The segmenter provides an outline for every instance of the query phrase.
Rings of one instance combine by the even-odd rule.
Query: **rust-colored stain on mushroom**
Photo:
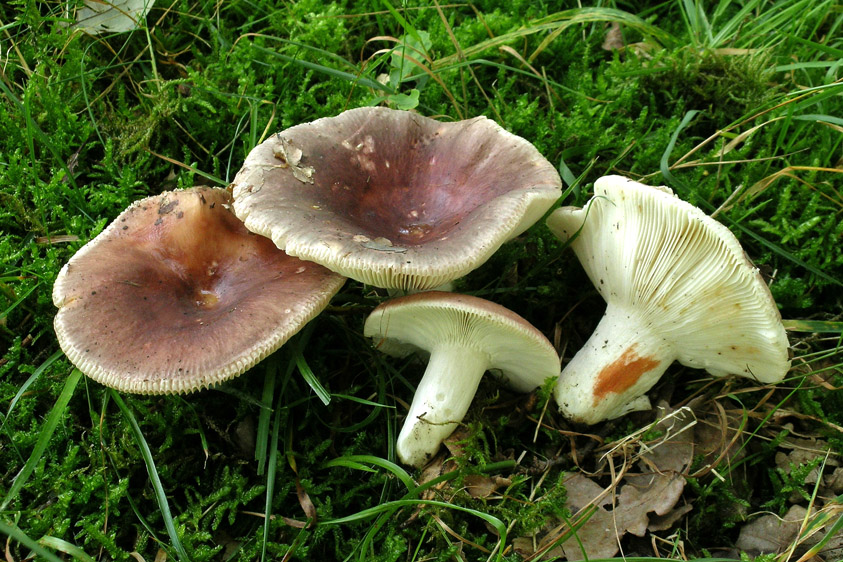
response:
[[[601,370],[594,388],[594,405],[602,400],[610,393],[620,394],[632,387],[642,375],[658,366],[660,362],[648,357],[638,356],[635,350],[636,345],[632,345],[615,361]]]

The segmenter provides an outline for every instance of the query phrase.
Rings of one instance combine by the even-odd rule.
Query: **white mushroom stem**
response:
[[[639,314],[634,313],[629,308],[610,304],[593,334],[563,370],[555,389],[555,397],[562,413],[574,421],[589,424],[618,417],[632,411],[650,409],[650,403],[645,394],[659,379],[666,369],[676,358],[676,354],[670,342],[649,327]]]
[[[442,441],[450,435],[466,414],[481,380],[490,363],[489,354],[465,346],[450,344],[443,344],[432,348],[428,365],[415,393],[407,418],[397,440],[397,455],[403,463],[420,467],[437,452]]]

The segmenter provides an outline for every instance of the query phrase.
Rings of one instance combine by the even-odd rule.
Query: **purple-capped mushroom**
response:
[[[153,394],[192,392],[238,376],[279,347],[325,307],[346,279],[321,266],[286,255],[267,239],[250,233],[229,209],[230,197],[225,189],[201,187],[170,192],[135,202],[94,239],[80,249],[61,270],[53,287],[53,301],[59,309],[54,324],[59,343],[70,361],[85,374],[107,386],[126,392]]]
[[[317,262],[343,275],[379,287],[419,291],[437,287],[466,274],[486,261],[502,244],[523,232],[542,216],[561,195],[561,181],[554,167],[527,140],[509,133],[485,116],[458,122],[441,122],[410,112],[368,106],[289,128],[264,141],[249,154],[233,183],[234,210],[250,230],[270,238],[290,255]]]

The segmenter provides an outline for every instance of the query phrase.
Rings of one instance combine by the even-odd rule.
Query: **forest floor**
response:
[[[0,6],[0,527],[6,560],[547,560],[568,558],[843,560],[843,145],[843,8],[831,0],[602,2],[593,7],[519,0],[437,4],[245,0],[218,2],[161,0],[120,33],[93,28],[80,3],[25,0]],[[363,336],[363,323],[373,308],[390,297],[386,291],[349,280],[324,312],[274,354],[237,379],[190,395],[143,396],[118,393],[83,376],[64,356],[54,335],[52,286],[64,263],[135,200],[195,185],[228,186],[251,150],[275,131],[373,104],[411,111],[446,122],[483,115],[532,143],[556,167],[565,185],[557,206],[583,206],[599,176],[620,174],[650,185],[663,185],[730,228],[769,286],[788,331],[793,365],[782,383],[770,386],[675,365],[649,393],[653,408],[587,427],[569,423],[556,410],[549,384],[528,395],[514,393],[491,377],[484,379],[465,420],[428,466],[419,471],[399,464],[394,443],[424,366],[416,360],[386,357]],[[540,221],[455,284],[455,290],[493,300],[524,317],[551,340],[565,365],[593,331],[606,307],[572,252]]]

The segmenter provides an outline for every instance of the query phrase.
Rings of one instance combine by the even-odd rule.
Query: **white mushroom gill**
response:
[[[765,284],[730,231],[695,207],[675,197],[669,189],[651,187],[617,176],[601,177],[595,184],[595,195],[583,209],[561,207],[548,218],[547,225],[559,238],[569,241],[593,284],[607,303],[607,310],[593,335],[563,371],[555,393],[562,412],[578,422],[591,423],[619,416],[632,410],[650,408],[645,394],[675,359],[687,366],[705,369],[717,376],[736,374],[764,382],[779,382],[789,368],[788,343],[777,308]]]

